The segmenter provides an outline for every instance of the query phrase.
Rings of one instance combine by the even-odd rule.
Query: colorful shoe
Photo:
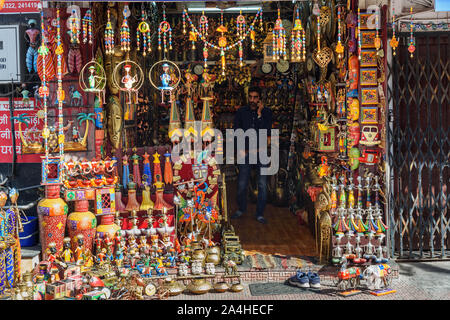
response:
[[[308,281],[309,279],[309,284],[311,288],[316,288],[316,289],[320,288],[320,276],[316,273],[308,272],[307,275]]]
[[[307,274],[303,272],[300,270],[298,270],[296,274],[288,279],[288,283],[295,286],[302,288],[308,288],[310,287],[310,283]]]

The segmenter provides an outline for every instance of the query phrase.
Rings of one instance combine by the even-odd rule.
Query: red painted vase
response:
[[[95,237],[97,221],[95,215],[89,211],[89,200],[77,200],[75,203],[75,211],[71,213],[68,217],[68,227],[69,235],[72,240],[72,250],[76,250],[75,249],[77,245],[76,236],[80,234],[84,235],[84,245],[86,249],[92,251],[93,245],[93,241]]]
[[[46,260],[47,256],[46,250],[50,242],[55,242],[58,251],[62,249],[68,210],[68,206],[64,200],[60,196],[60,185],[47,185],[45,188],[45,198],[38,203],[37,210],[39,221],[40,239],[43,255],[43,259]]]

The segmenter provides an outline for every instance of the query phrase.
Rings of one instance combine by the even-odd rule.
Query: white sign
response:
[[[20,82],[20,56],[21,54],[19,44],[19,29],[17,25],[0,25],[0,83],[4,83],[11,82],[11,80],[15,82]]]

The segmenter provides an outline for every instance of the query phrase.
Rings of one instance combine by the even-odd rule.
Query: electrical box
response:
[[[22,82],[21,76],[23,73],[24,64],[21,43],[24,42],[23,35],[20,38],[21,30],[18,25],[0,25],[0,84],[15,82]]]

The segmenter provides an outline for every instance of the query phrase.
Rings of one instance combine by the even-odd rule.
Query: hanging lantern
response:
[[[275,26],[272,32],[273,34],[273,40],[274,56],[272,60],[277,61],[281,58],[286,59],[286,40],[285,29],[283,26],[282,20],[280,17],[280,9],[278,9],[278,18],[275,23]]]
[[[93,43],[92,36],[92,14],[90,9],[88,9],[83,19],[82,18],[83,37],[83,43],[87,43],[91,44]]]
[[[131,14],[129,11],[128,5],[124,5],[123,16],[123,20],[120,31],[121,45],[121,50],[126,52],[130,51],[130,45],[131,41],[130,34],[130,28],[129,28],[127,19],[130,15]]]
[[[111,54],[113,53],[114,45],[114,30],[112,27],[111,21],[110,18],[110,11],[108,8],[107,15],[107,22],[105,30],[105,37],[104,35],[105,41],[105,48],[106,54]]]
[[[149,24],[145,21],[146,16],[145,13],[144,8],[142,8],[141,15],[141,21],[138,26],[137,29],[136,35],[137,47],[137,51],[140,51],[140,36],[142,35],[143,56],[146,56],[147,52],[150,53],[151,51],[151,37],[150,28]]]

